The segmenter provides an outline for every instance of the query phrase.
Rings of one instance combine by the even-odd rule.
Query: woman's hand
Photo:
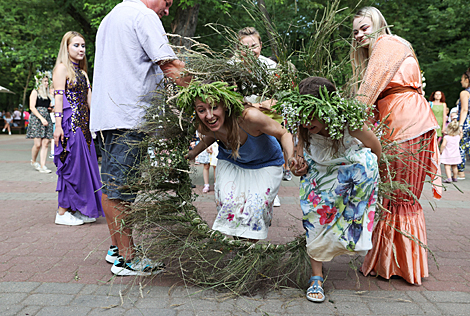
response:
[[[195,159],[196,155],[194,151],[195,150],[189,150],[188,154],[183,157],[187,159],[189,160],[190,160],[190,161]]]
[[[305,160],[302,156],[298,156],[298,158],[296,158],[292,157],[288,159],[288,163],[290,167],[291,171],[294,175],[299,177],[304,175],[306,174],[308,170],[308,166]]]
[[[44,127],[45,125],[47,128],[48,124],[48,123],[46,119],[42,117],[40,120]]]
[[[61,141],[62,142],[64,138],[64,133],[61,125],[57,124],[56,128],[53,135],[54,139],[54,142],[55,146],[59,146],[59,141]]]

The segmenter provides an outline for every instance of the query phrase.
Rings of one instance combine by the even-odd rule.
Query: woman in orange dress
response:
[[[424,213],[419,201],[422,191],[426,174],[432,176],[434,182],[433,191],[435,198],[440,198],[438,167],[439,154],[436,135],[438,124],[430,107],[423,95],[420,68],[412,47],[407,41],[397,36],[392,35],[382,14],[375,7],[365,7],[356,14],[353,21],[353,46],[351,57],[354,74],[361,83],[356,97],[365,103],[374,107],[376,121],[385,121],[388,128],[382,136],[383,142],[396,142],[398,158],[391,163],[390,169],[381,171],[382,181],[397,181],[408,185],[412,195],[400,190],[394,191],[390,199],[383,199],[382,204],[389,212],[384,211],[372,234],[373,247],[367,254],[362,267],[363,275],[378,275],[387,279],[395,275],[404,278],[408,283],[421,284],[421,277],[428,277],[427,251],[424,247],[427,243]],[[416,237],[420,242],[413,241]]]

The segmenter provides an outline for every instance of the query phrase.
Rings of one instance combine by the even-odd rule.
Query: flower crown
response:
[[[39,87],[43,78],[46,77],[48,78],[49,83],[49,87],[52,87],[52,75],[50,71],[43,71],[45,72],[38,71],[35,76],[35,89],[36,91]]]
[[[299,125],[308,123],[314,117],[325,123],[329,134],[332,139],[342,139],[344,131],[346,126],[353,130],[361,129],[372,114],[367,111],[367,106],[355,99],[348,99],[341,97],[340,91],[328,92],[325,86],[319,89],[320,94],[319,98],[309,95],[301,95],[297,89],[292,91],[284,91],[279,94],[277,104],[272,107],[276,112],[281,114],[286,119],[286,126],[290,133],[296,135]]]
[[[243,97],[238,93],[233,90],[237,87],[235,86],[230,86],[225,82],[218,81],[206,84],[200,81],[193,81],[186,87],[182,88],[178,95],[176,106],[188,114],[194,112],[194,102],[196,98],[200,98],[205,103],[222,103],[229,112],[229,116],[233,114],[239,116],[244,109],[243,102]]]

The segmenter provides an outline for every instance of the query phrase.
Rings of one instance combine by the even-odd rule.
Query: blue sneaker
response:
[[[119,251],[117,246],[111,245],[107,253],[106,258],[105,257],[106,262],[113,264],[115,262],[119,255]]]

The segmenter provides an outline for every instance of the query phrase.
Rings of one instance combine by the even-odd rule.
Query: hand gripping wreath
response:
[[[186,87],[182,88],[178,95],[177,102],[177,107],[188,114],[194,113],[194,103],[196,98],[201,99],[204,103],[208,103],[212,104],[217,103],[222,103],[228,111],[229,116],[233,114],[238,117],[244,109],[243,102],[243,97],[238,93],[233,90],[237,87],[235,86],[230,86],[225,82],[218,81],[210,83],[204,83],[200,81],[193,81]]]
[[[325,87],[320,88],[320,99],[310,95],[301,95],[298,90],[284,91],[280,92],[278,96],[278,102],[272,108],[282,115],[286,121],[286,126],[291,134],[296,134],[299,125],[304,124],[310,121],[314,118],[326,123],[328,132],[332,139],[341,139],[346,125],[352,130],[361,129],[371,115],[368,110],[366,105],[355,99],[348,99],[341,97],[340,92],[336,91],[329,93]]]

